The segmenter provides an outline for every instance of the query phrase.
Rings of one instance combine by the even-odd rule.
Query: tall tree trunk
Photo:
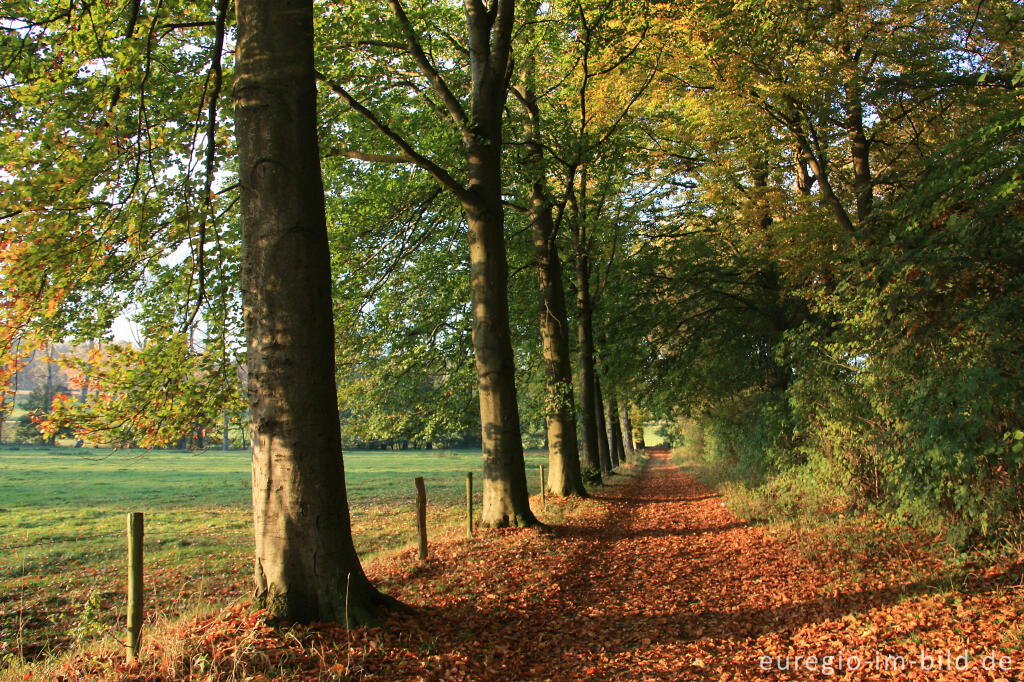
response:
[[[54,387],[53,365],[54,361],[53,354],[53,344],[49,343],[47,347],[46,365],[47,367],[47,382],[43,412],[48,413],[52,410],[52,402],[55,394]],[[46,444],[52,447],[56,445],[56,434],[47,437]]]
[[[514,359],[511,342],[507,297],[507,273],[503,228],[500,218],[492,215],[490,219],[474,211],[466,210],[469,221],[472,282],[471,297],[474,314],[473,339],[477,370],[483,453],[483,505],[480,522],[482,527],[527,526],[537,522],[529,506],[514,373]]]
[[[546,443],[549,455],[549,470],[546,486],[551,493],[562,496],[575,495],[585,497],[586,493],[582,478],[576,431],[575,405],[568,337],[568,322],[561,264],[556,243],[556,228],[544,178],[544,160],[540,134],[540,112],[533,86],[534,61],[531,54],[527,61],[523,78],[524,86],[521,98],[527,111],[525,130],[529,161],[534,178],[531,185],[529,210],[532,227],[532,237],[537,264],[539,293],[539,317],[545,369],[546,393],[545,417],[546,421]]]
[[[794,150],[795,185],[797,190],[801,196],[810,196],[813,180],[809,170],[807,161],[798,145]]]
[[[846,89],[847,99],[847,130],[850,142],[851,159],[854,173],[854,189],[856,197],[856,215],[860,224],[870,216],[873,209],[873,191],[870,164],[870,143],[865,133],[863,121],[863,109],[860,84],[857,80],[847,85]]]
[[[604,418],[607,436],[609,450],[610,466],[613,471],[619,464],[618,449],[616,445],[615,428],[618,422],[617,417],[612,407],[612,399],[610,396],[605,402]]]
[[[239,161],[243,239],[242,280],[247,338],[254,519],[256,602],[274,618],[292,621],[338,621],[352,624],[373,621],[380,608],[398,603],[380,594],[366,578],[353,546],[345,486],[336,391],[331,273],[316,128],[316,95],[313,59],[313,0],[237,0],[237,59],[234,95]]]
[[[480,525],[484,527],[527,526],[538,523],[529,506],[514,373],[515,369],[510,330],[507,296],[507,269],[503,228],[503,213],[499,199],[491,204],[490,211],[481,211],[473,207],[466,207],[470,239],[471,271],[471,302],[474,313],[473,340],[477,371],[483,454],[483,502]]]
[[[600,380],[595,372],[594,382],[595,418],[597,433],[597,450],[602,474],[606,474],[610,473],[612,468],[605,416],[604,402],[600,385]]]
[[[535,192],[531,199],[531,212],[535,213],[533,234],[537,260],[540,295],[539,313],[545,368],[547,403],[545,416],[549,458],[549,469],[547,487],[553,494],[563,496],[573,495],[586,496],[581,473],[580,458],[577,440],[572,374],[568,342],[568,325],[561,265],[554,237],[554,229],[550,206]],[[542,205],[542,210],[534,211]]]
[[[436,163],[414,150],[412,145],[373,114],[341,86],[333,82],[330,87],[352,107],[403,151],[389,161],[418,164],[458,198],[467,220],[470,252],[474,351],[478,378],[484,469],[481,527],[526,526],[538,523],[529,506],[515,382],[507,294],[508,273],[504,237],[504,213],[501,156],[502,151],[504,110],[508,93],[511,50],[515,16],[515,0],[494,0],[488,5],[476,0],[464,2],[467,31],[467,46],[472,94],[468,113],[435,66],[401,0],[388,0],[410,56],[461,134],[468,185],[464,186]]]
[[[585,252],[577,247],[575,261],[577,292],[577,318],[579,347],[578,358],[580,409],[580,421],[582,440],[582,464],[597,473],[602,471],[598,442],[597,414],[598,410],[596,400],[592,310],[589,289],[589,260]]]
[[[509,37],[494,36],[495,45],[491,46],[490,25],[479,15],[470,13],[470,48],[473,78],[472,135],[467,138],[468,196],[462,203],[469,229],[471,276],[471,302],[474,318],[472,333],[477,370],[484,460],[483,502],[480,521],[482,527],[527,526],[538,523],[529,505],[515,381],[515,364],[511,338],[507,292],[508,273],[504,229],[504,215],[501,152],[503,142],[502,123],[507,91],[506,70],[509,45],[498,44]],[[506,59],[494,60],[494,50],[506,50]]]
[[[619,412],[620,426],[626,461],[630,463],[636,460],[636,453],[633,440],[633,431],[627,408],[621,405]]]
[[[626,462],[626,457],[623,442],[623,433],[618,419],[619,413],[619,406],[613,392],[609,397],[607,415],[606,419],[609,425],[609,430],[612,434],[612,441],[613,461],[615,467]]]

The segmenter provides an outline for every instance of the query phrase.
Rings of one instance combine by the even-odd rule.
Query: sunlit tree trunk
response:
[[[485,12],[482,4],[467,1],[468,43],[473,89],[468,125],[471,133],[465,139],[469,186],[461,201],[469,227],[474,348],[477,370],[484,458],[483,502],[480,525],[485,527],[528,526],[538,523],[529,506],[515,380],[515,364],[511,338],[507,293],[508,274],[504,230],[504,215],[501,152],[503,144],[504,109],[508,93],[507,70],[510,56],[513,0],[495,0],[492,12]]]
[[[850,145],[851,160],[853,169],[854,189],[856,200],[856,216],[860,224],[870,216],[873,209],[873,186],[870,165],[870,143],[865,132],[861,88],[858,80],[848,84],[846,88],[847,100],[846,122]]]
[[[618,422],[617,417],[613,409],[613,399],[610,395],[604,402],[604,419],[607,436],[610,464],[612,470],[618,467],[619,463],[618,448],[617,449],[615,430]]]
[[[636,454],[633,439],[633,430],[628,411],[624,405],[619,409],[620,426],[626,462],[632,463],[636,458]]]
[[[465,206],[469,227],[471,266],[471,298],[473,313],[473,342],[476,362],[483,443],[483,505],[480,522],[482,527],[527,526],[538,523],[529,506],[514,373],[515,369],[510,331],[507,294],[507,270],[499,174],[479,184],[481,191],[486,190],[492,199],[482,210],[475,206]],[[489,164],[492,169],[500,168],[496,157]],[[480,154],[495,154],[490,150],[479,150]]]

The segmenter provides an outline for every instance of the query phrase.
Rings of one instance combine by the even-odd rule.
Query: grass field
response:
[[[250,588],[251,544],[249,452],[110,451],[42,448],[0,451],[0,644],[0,671],[8,661],[60,651],[105,633],[119,636],[123,625],[125,568],[125,512],[139,511],[146,513],[146,610],[149,620],[207,608],[244,596]],[[479,451],[420,450],[416,451],[351,451],[344,454],[355,545],[362,558],[403,548],[415,540],[413,477],[424,476],[428,499],[428,535],[456,531],[465,521],[465,472],[474,471],[475,509],[480,505],[481,456]],[[546,462],[546,453],[527,453],[530,493],[540,492],[536,465]]]

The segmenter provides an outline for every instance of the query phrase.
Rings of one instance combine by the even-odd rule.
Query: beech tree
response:
[[[527,152],[526,162],[528,191],[527,200],[539,289],[538,303],[545,381],[544,409],[549,460],[549,469],[545,485],[552,494],[586,496],[581,470],[569,343],[569,326],[562,264],[557,242],[558,231],[564,219],[565,201],[556,209],[547,180],[547,167],[544,157],[544,123],[537,94],[538,80],[537,60],[540,49],[536,35],[531,35],[528,52],[524,56],[519,82],[513,91],[524,109],[524,140]],[[541,18],[539,2],[531,7],[530,24]]]
[[[418,149],[397,127],[397,122],[383,119],[359,90],[351,91],[328,72],[322,76],[332,89],[388,146],[385,154],[350,148],[337,152],[360,161],[408,164],[422,168],[458,200],[468,227],[470,274],[470,297],[473,319],[472,337],[476,366],[484,460],[483,503],[480,522],[483,527],[528,526],[538,523],[529,506],[515,380],[515,363],[510,330],[502,163],[504,110],[507,98],[515,15],[513,0],[465,0],[465,48],[442,30],[423,35],[400,0],[389,0],[390,20],[382,29],[385,35],[353,41],[356,46],[383,50],[368,57],[385,62],[397,58],[417,76],[410,87],[408,72],[400,67],[398,90],[414,93],[435,117],[441,112],[448,120],[455,151],[448,145],[440,151],[459,160],[459,170],[449,170]],[[450,66],[433,59],[425,46],[428,37],[433,43],[450,39]],[[466,90],[462,97],[455,94],[460,83]],[[404,103],[395,112],[403,115],[408,108]],[[378,81],[367,89],[379,90]]]
[[[362,571],[351,542],[335,393],[330,264],[317,145],[312,2],[238,2],[237,110],[242,172],[236,184],[231,112],[223,97],[233,62],[231,3],[221,0],[205,8],[139,0],[127,3],[17,3],[5,8],[2,25],[5,85],[0,104],[21,126],[3,130],[4,193],[0,199],[0,271],[3,275],[1,352],[10,353],[13,339],[103,338],[116,314],[130,312],[142,328],[144,347],[92,356],[87,380],[112,390],[91,405],[102,412],[84,428],[125,424],[117,436],[158,445],[173,437],[164,410],[169,389],[178,391],[177,402],[215,404],[225,397],[209,382],[239,382],[233,338],[240,332],[239,268],[241,264],[248,348],[250,416],[253,420],[253,476],[257,597],[275,618],[364,622],[395,602],[374,591]],[[245,240],[235,220],[240,187]]]
[[[380,608],[396,604],[373,588],[363,572],[352,543],[341,447],[336,393],[331,269],[317,137],[316,76],[313,60],[313,0],[237,0],[238,45],[234,93],[242,206],[243,260],[242,264],[252,440],[256,599],[274,617],[294,621],[320,620],[357,623],[372,621]]]
[[[518,143],[523,148],[520,201],[523,212],[531,218],[536,265],[541,272],[542,320],[544,348],[549,402],[565,405],[565,397],[554,399],[555,392],[565,393],[570,383],[560,360],[556,330],[563,334],[568,347],[568,323],[576,325],[578,417],[581,462],[598,481],[611,462],[600,450],[604,437],[599,422],[604,419],[604,408],[598,406],[594,360],[596,352],[593,325],[593,250],[599,242],[615,240],[612,235],[601,235],[604,208],[615,203],[622,185],[618,183],[630,162],[635,139],[625,142],[643,96],[651,83],[651,72],[644,68],[657,59],[646,50],[645,3],[631,4],[604,1],[583,2],[538,3],[527,18],[518,78],[513,90],[521,105],[524,136]],[[561,286],[549,286],[555,269],[562,271],[561,248],[573,266]],[[567,286],[577,303],[562,326],[560,310],[567,306],[557,300]],[[563,430],[569,422],[556,419],[548,422]],[[552,451],[552,471],[557,469]]]

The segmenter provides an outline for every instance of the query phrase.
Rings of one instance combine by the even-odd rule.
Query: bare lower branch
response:
[[[429,173],[444,187],[453,192],[462,203],[474,203],[474,198],[468,190],[445,170],[426,157],[417,152],[413,148],[403,137],[393,130],[357,100],[341,85],[330,80],[323,74],[317,70],[316,75],[317,79],[329,86],[334,93],[338,95],[357,113],[369,122],[396,145],[409,162],[421,167]]]
[[[468,117],[459,99],[452,93],[447,84],[425,53],[416,35],[414,27],[405,12],[400,0],[389,0],[389,4],[400,24],[408,45],[409,51],[423,75],[441,99],[449,113],[464,135],[468,135]]]
[[[413,159],[405,155],[395,155],[364,153],[352,150],[348,150],[332,148],[324,155],[328,157],[334,157],[338,156],[373,163],[403,164],[405,163],[414,164]]]
[[[229,0],[218,0],[215,39],[211,61],[212,87],[209,100],[206,136],[207,146],[205,160],[205,174],[203,202],[204,208],[198,228],[197,258],[198,288],[196,306],[189,318],[186,328],[190,328],[205,300],[206,288],[205,246],[208,221],[212,206],[213,196],[213,185],[215,173],[219,99],[223,83],[223,69],[222,64]]]

